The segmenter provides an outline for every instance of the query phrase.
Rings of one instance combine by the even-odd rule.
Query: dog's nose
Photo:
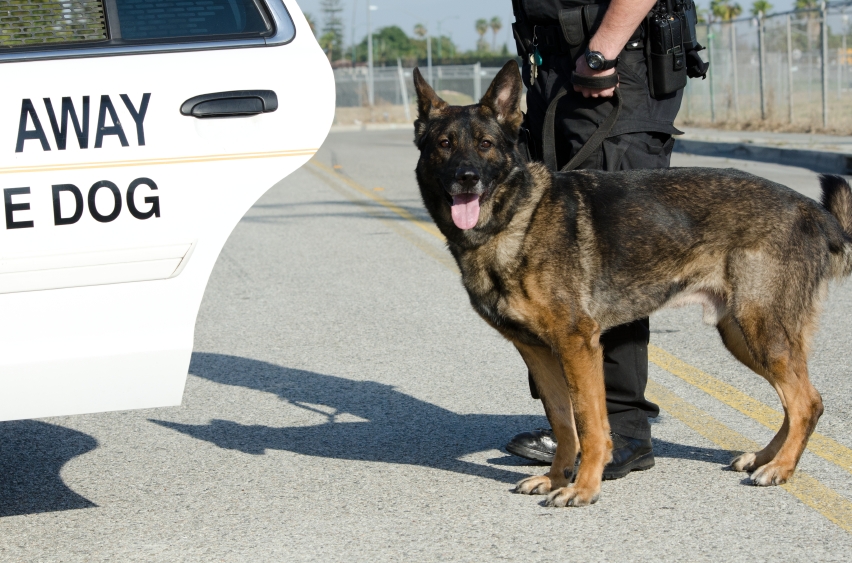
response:
[[[479,182],[480,178],[478,172],[475,168],[468,166],[463,166],[458,168],[455,174],[455,179],[466,188],[472,188]]]

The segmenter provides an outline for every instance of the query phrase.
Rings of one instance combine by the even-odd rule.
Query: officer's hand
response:
[[[584,54],[581,54],[576,61],[575,73],[581,76],[596,77],[608,76],[616,72],[615,68],[602,71],[595,71],[588,67]],[[586,98],[599,98],[597,97],[608,98],[614,96],[615,87],[603,89],[597,89],[573,85],[574,91],[579,92]]]

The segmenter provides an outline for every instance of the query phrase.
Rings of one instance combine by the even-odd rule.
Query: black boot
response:
[[[613,442],[612,461],[604,467],[603,480],[612,480],[626,476],[630,472],[650,469],[655,463],[650,439],[638,439],[611,433],[611,438]],[[538,429],[531,432],[525,432],[517,435],[507,444],[506,449],[509,453],[528,459],[545,463],[552,463],[555,454],[557,442],[551,429]]]
[[[506,446],[506,450],[510,453],[523,458],[550,464],[555,454],[557,443],[551,428],[540,428],[533,431],[520,433],[513,437]]]

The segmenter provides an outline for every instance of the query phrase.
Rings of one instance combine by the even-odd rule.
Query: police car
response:
[[[0,229],[0,420],[7,420],[180,404],[193,345],[194,324],[206,283],[220,251],[238,220],[265,191],[306,162],[324,141],[335,111],[332,69],[294,0],[2,0],[0,7],[0,182],[3,211]]]

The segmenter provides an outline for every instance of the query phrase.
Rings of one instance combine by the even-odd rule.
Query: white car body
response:
[[[263,41],[228,48],[227,42],[185,45],[158,44],[147,48],[69,48],[54,57],[0,58],[0,191],[3,195],[0,236],[0,421],[180,404],[192,351],[195,321],[208,278],[225,241],[239,220],[266,190],[308,161],[325,139],[333,119],[335,94],[331,67],[294,0],[265,0],[281,33],[288,11],[296,32],[288,42]],[[179,112],[184,101],[201,94],[248,89],[274,90],[278,98],[278,111],[245,117],[199,119]],[[58,120],[63,97],[69,97],[80,116],[85,95],[89,97],[88,148],[81,149],[72,123],[67,124],[66,148],[60,151],[44,98],[50,99]],[[51,150],[46,151],[25,100],[30,101]],[[66,225],[80,208],[70,184],[82,195],[82,214],[77,221]],[[128,188],[138,179],[132,198],[137,218],[128,205]],[[111,185],[118,189],[122,209],[113,219],[116,197]],[[67,186],[58,190],[59,220],[55,214],[54,186]],[[147,94],[148,106],[143,120],[140,109]],[[113,107],[119,123],[113,123],[108,105]],[[104,114],[104,128],[98,132],[99,115]]]

